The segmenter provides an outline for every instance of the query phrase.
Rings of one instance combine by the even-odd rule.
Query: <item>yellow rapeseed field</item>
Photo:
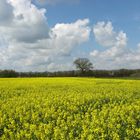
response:
[[[0,79],[0,139],[3,140],[139,140],[140,138],[140,80],[132,80],[110,79],[74,78],[19,78],[15,79]]]

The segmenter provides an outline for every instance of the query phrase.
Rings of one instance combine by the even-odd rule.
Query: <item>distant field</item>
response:
[[[132,140],[136,140],[140,139],[140,80],[101,79],[83,78],[38,78],[22,79],[0,79],[0,139],[5,140],[54,140],[52,139],[63,140]]]

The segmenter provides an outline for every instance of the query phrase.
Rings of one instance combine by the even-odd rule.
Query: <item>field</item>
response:
[[[63,140],[131,140],[140,140],[140,80],[103,79],[81,78],[37,78],[23,79],[17,78],[19,79],[0,79],[0,139],[5,140],[54,140],[52,139]]]

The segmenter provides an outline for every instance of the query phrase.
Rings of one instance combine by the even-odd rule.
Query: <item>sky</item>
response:
[[[12,69],[18,71],[47,71],[70,70],[76,69],[72,62],[78,58],[88,58],[92,62],[95,69],[123,69],[121,68],[135,69],[140,68],[140,1],[138,0],[73,0],[1,0],[0,7],[0,69]]]

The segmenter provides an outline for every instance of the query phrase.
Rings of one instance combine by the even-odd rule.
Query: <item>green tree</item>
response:
[[[81,74],[83,74],[93,69],[93,65],[89,60],[88,58],[78,58],[73,62],[77,69],[81,71]]]

